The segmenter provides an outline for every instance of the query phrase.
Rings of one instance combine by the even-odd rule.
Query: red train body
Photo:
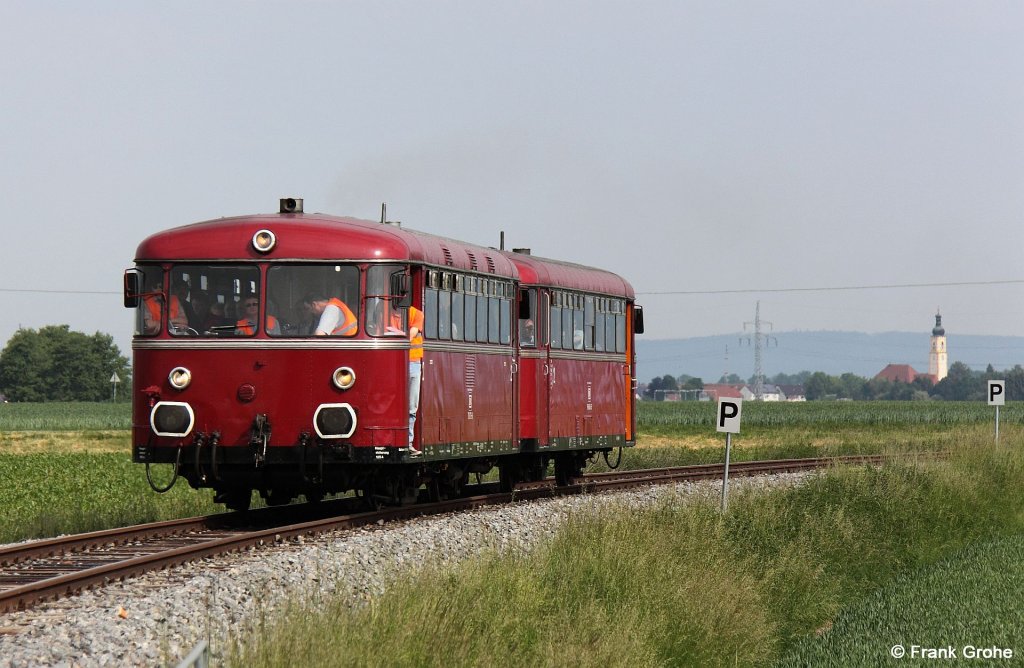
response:
[[[498,467],[503,486],[542,477],[552,461],[562,482],[578,473],[590,456],[635,443],[635,334],[642,331],[642,316],[629,283],[613,274],[593,268],[467,244],[382,223],[305,213],[284,199],[281,214],[218,219],[161,232],[143,240],[125,277],[125,305],[137,309],[134,341],[133,460],[142,463],[172,463],[194,488],[214,488],[217,500],[233,508],[247,508],[253,489],[273,504],[355,490],[387,503],[410,500],[424,484],[434,496],[456,495],[470,474]],[[412,443],[422,454],[409,449],[409,306],[425,313],[421,398]],[[342,300],[358,322],[352,336],[313,336],[317,318],[308,311],[311,295]]]

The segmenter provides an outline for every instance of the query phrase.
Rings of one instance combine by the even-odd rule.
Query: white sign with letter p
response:
[[[742,399],[736,398],[723,398],[719,398],[716,426],[718,432],[735,433],[740,433],[740,427],[742,404]]]
[[[988,405],[993,406],[1001,406],[1005,405],[1005,380],[988,380]]]

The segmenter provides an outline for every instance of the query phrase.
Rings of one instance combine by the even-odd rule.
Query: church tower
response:
[[[936,384],[948,375],[948,360],[946,342],[945,331],[941,323],[941,316],[937,311],[935,326],[932,331],[931,342],[931,349],[929,357],[929,372],[935,379]]]

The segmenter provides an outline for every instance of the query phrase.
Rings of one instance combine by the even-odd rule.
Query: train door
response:
[[[539,446],[547,430],[546,415],[546,377],[544,372],[546,360],[541,334],[544,330],[540,320],[540,312],[538,308],[538,292],[536,288],[527,289],[520,289],[518,301],[518,376],[517,409],[520,443],[525,451]]]

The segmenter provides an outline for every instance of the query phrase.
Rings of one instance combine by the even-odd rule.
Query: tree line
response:
[[[983,371],[973,371],[965,363],[955,362],[950,367],[947,377],[934,385],[928,376],[919,376],[911,383],[892,382],[879,378],[865,378],[849,372],[835,376],[819,372],[803,371],[797,374],[779,374],[765,381],[777,385],[802,385],[807,400],[841,399],[848,400],[930,400],[979,401],[987,399],[987,384],[989,380],[1006,380],[1006,400],[1024,400],[1024,367],[1017,365],[1010,369],[997,371],[990,365]],[[652,379],[645,391],[645,397],[657,400],[663,398],[666,391],[702,389],[704,384],[700,378],[685,375],[679,376],[665,375]],[[719,379],[717,383],[753,385],[753,378],[744,381],[734,374]]]
[[[98,332],[92,335],[71,331],[69,325],[51,325],[38,329],[19,329],[9,340],[0,355],[0,391],[9,401],[26,402],[63,401],[110,401],[113,396],[111,378],[116,373],[120,380],[118,387],[118,400],[128,400],[131,395],[131,373],[128,359],[122,356],[111,335]]]

